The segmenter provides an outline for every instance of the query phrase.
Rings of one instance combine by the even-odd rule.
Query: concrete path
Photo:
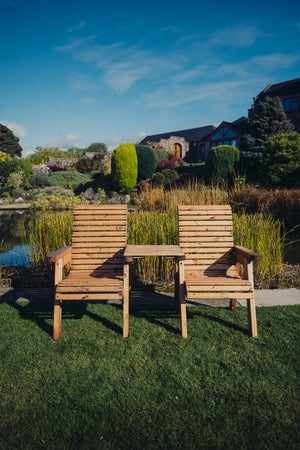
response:
[[[0,287],[0,302],[18,301],[47,302],[53,302],[54,296],[54,290],[47,288],[15,288]],[[256,300],[256,306],[260,307],[275,306],[300,305],[300,289],[291,288],[293,289],[271,290],[255,290]],[[172,293],[163,293],[143,291],[132,291],[132,299],[134,304],[146,305],[172,305],[174,301],[174,297]],[[186,302],[189,305],[198,305],[200,304],[212,306],[225,307],[229,306],[229,300],[194,300]],[[246,306],[246,300],[239,300],[238,303],[241,306]],[[113,303],[119,303],[119,301],[114,301]]]

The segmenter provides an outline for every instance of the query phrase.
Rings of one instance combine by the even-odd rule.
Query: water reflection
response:
[[[30,245],[18,245],[13,248],[0,254],[0,265],[11,266],[17,266],[28,267],[31,265],[30,260]]]

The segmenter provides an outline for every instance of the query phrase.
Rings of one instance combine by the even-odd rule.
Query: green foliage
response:
[[[9,128],[4,125],[0,123],[0,151],[8,154],[11,156],[21,156],[22,152],[22,148],[19,144],[19,140]]]
[[[152,179],[152,182],[154,186],[161,186],[165,184],[166,184],[166,178],[163,174],[162,172],[158,172],[156,173],[155,173]]]
[[[130,143],[125,144],[121,143],[120,146],[115,149],[112,155],[111,166],[112,181],[114,188],[118,191],[129,189],[131,189],[135,186],[137,181],[138,167],[137,155],[135,149],[134,144]]]
[[[211,148],[208,154],[206,165],[206,175],[207,179],[212,179],[217,182],[227,181],[231,177],[233,169],[239,160],[239,153],[238,149],[232,146],[226,145],[219,145]]]
[[[177,172],[175,170],[171,169],[165,169],[160,173],[162,173],[166,180],[164,184],[170,184],[172,183],[179,178],[179,176]]]
[[[28,156],[28,158],[31,163],[36,165],[41,164],[45,164],[48,162],[49,158],[78,158],[78,151],[75,150],[77,149],[72,149],[72,148],[66,151],[60,149],[56,147],[51,147],[47,148],[37,147],[37,148],[34,154]]]
[[[27,188],[31,186],[31,181],[33,170],[31,163],[27,159],[23,158],[11,158],[13,159],[0,160],[0,187],[8,187],[8,182],[9,176],[13,173],[22,173],[22,187]]]
[[[279,97],[268,97],[268,96],[257,102],[254,110],[248,120],[248,132],[242,141],[241,151],[252,151],[264,154],[266,141],[270,137],[280,133],[291,133],[294,129],[294,127],[288,119],[282,107],[281,101]]]
[[[15,189],[19,189],[22,184],[23,178],[23,176],[21,172],[14,172],[10,174],[8,178],[8,185],[13,188]]]
[[[169,158],[170,154],[163,148],[155,148],[154,150],[157,156],[158,161],[165,160],[167,160]]]
[[[94,142],[90,144],[86,150],[88,152],[93,152],[106,153],[108,152],[108,148],[107,147],[104,143]]]
[[[64,172],[56,172],[52,174],[49,178],[49,182],[51,186],[56,185],[67,188],[67,187],[72,188],[77,186],[83,183],[90,181],[90,178],[87,176],[78,172],[70,171],[66,171]]]
[[[101,154],[97,155],[96,155],[92,158],[85,156],[79,159],[76,164],[75,167],[78,172],[85,173],[95,171],[102,171],[103,167],[109,165],[110,167],[110,163],[104,162],[105,160],[104,156]],[[105,170],[107,171],[107,167]]]
[[[12,157],[7,153],[0,151],[0,160],[4,160],[9,159]]]
[[[266,185],[294,188],[300,187],[300,134],[296,133],[286,134],[282,133],[269,138],[266,142],[262,166],[264,176],[263,181]]]
[[[42,188],[48,186],[50,186],[49,177],[49,176],[47,173],[40,171],[36,173],[35,173],[32,178],[32,184],[34,188],[40,187]]]
[[[136,150],[138,162],[138,180],[146,180],[151,179],[155,171],[158,160],[157,156],[153,148],[147,146],[141,145],[135,145]]]

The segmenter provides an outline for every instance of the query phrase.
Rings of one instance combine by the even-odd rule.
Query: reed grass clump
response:
[[[25,231],[25,238],[27,242],[29,242],[31,249],[30,256],[30,260],[33,265],[42,264],[47,264],[47,255],[61,247],[71,244],[72,236],[72,212],[45,212],[36,215],[33,220],[29,222],[28,227]]]
[[[262,285],[269,286],[274,284],[274,280],[276,280],[280,277],[283,263],[284,245],[284,236],[282,232],[282,223],[278,220],[274,220],[271,216],[267,216],[260,213],[251,215],[243,214],[238,215],[234,213],[233,220],[233,229],[234,241],[236,245],[241,245],[254,251],[261,255],[261,261],[254,263],[254,278],[257,285]]]

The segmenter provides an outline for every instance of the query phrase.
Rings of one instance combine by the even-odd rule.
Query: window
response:
[[[230,138],[237,138],[237,135],[227,128],[226,127],[222,127],[211,139],[212,140],[227,140]]]
[[[298,97],[295,97],[291,98],[283,99],[282,102],[283,109],[285,112],[297,110],[298,108]]]

